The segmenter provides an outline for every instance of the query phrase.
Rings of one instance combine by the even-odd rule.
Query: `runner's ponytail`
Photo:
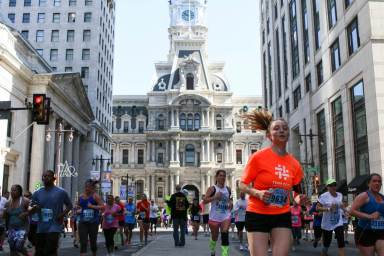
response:
[[[250,123],[248,124],[251,129],[251,130],[268,131],[269,128],[273,120],[273,118],[272,114],[268,111],[264,109],[256,109],[251,112],[242,116],[244,120],[245,119]]]

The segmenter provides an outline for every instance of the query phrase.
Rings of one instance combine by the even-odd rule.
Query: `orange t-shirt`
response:
[[[290,211],[289,200],[289,196],[293,186],[299,184],[303,177],[303,172],[300,163],[292,156],[288,154],[284,156],[280,156],[277,154],[270,148],[263,149],[253,154],[250,158],[245,168],[241,181],[247,185],[253,182],[253,187],[258,190],[267,190],[272,189],[273,195],[272,201],[268,204],[255,197],[250,196],[247,211],[262,214],[274,215],[286,213]]]

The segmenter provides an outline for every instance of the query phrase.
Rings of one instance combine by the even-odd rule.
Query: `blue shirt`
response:
[[[125,209],[126,207],[125,223],[130,224],[134,224],[135,222],[135,216],[136,208],[134,204],[132,203],[130,204],[126,204]]]
[[[72,205],[71,201],[67,192],[61,188],[54,186],[49,189],[45,189],[44,187],[33,193],[32,198],[32,205],[38,205],[40,209],[38,213],[39,213],[39,219],[37,223],[37,233],[58,233],[62,232],[63,227],[62,223],[57,222],[57,216],[63,213],[63,207],[65,204],[68,209],[72,209]]]

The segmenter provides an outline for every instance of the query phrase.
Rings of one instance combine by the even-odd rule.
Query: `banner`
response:
[[[126,196],[127,194],[127,189],[126,185],[121,185],[120,188],[120,199],[125,200],[127,200]]]

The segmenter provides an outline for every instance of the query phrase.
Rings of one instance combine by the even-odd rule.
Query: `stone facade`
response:
[[[337,1],[331,0],[325,1],[317,0],[267,1],[260,1],[261,21],[263,84],[264,105],[273,112],[275,116],[282,116],[288,119],[292,134],[289,149],[305,164],[313,163],[320,168],[320,176],[323,181],[330,177],[335,177],[341,184],[344,180],[348,183],[356,177],[373,172],[384,173],[384,130],[383,126],[384,116],[384,99],[382,86],[384,37],[382,26],[383,21],[384,3],[379,1]],[[312,141],[307,137],[299,136],[305,134],[309,135],[311,128],[313,132]],[[314,159],[310,159],[313,153]]]
[[[112,168],[113,184],[113,192],[118,194],[121,183],[125,183],[128,175],[128,185],[136,185],[137,194],[146,193],[160,204],[164,202],[164,197],[174,192],[175,185],[179,184],[189,191],[191,197],[200,197],[213,184],[216,170],[223,169],[227,171],[227,183],[232,189],[235,199],[237,184],[249,155],[259,149],[264,139],[264,134],[250,131],[241,116],[245,112],[261,107],[262,103],[261,97],[234,97],[224,73],[224,63],[220,62],[212,63],[208,62],[206,45],[208,29],[205,22],[206,1],[178,1],[170,1],[171,24],[169,29],[170,49],[167,61],[155,63],[157,77],[152,86],[153,90],[145,96],[115,96],[113,103],[113,164]]]
[[[75,177],[65,177],[58,179],[58,184],[65,189],[75,198],[76,194],[81,188],[91,169],[92,157],[87,155],[87,148],[93,146],[90,142],[91,130],[90,124],[94,118],[93,113],[80,77],[79,73],[53,73],[50,66],[18,32],[0,21],[0,101],[10,101],[12,108],[25,108],[25,99],[32,103],[32,95],[43,93],[51,98],[51,108],[49,125],[38,125],[32,122],[31,110],[11,110],[9,118],[0,120],[0,181],[2,192],[10,190],[12,184],[21,184],[25,190],[35,191],[36,187],[41,181],[43,170],[51,169],[57,172],[59,164],[67,162],[74,167],[79,176]],[[73,129],[72,141],[69,140],[70,132],[62,133],[62,141],[60,151],[58,141],[60,136],[55,132],[48,132],[48,128],[52,131],[58,130],[60,125],[67,130]],[[50,141],[46,140],[50,135]]]

